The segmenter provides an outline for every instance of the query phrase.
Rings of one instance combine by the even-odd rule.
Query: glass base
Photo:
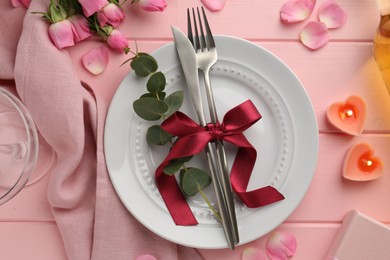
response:
[[[0,88],[0,205],[6,202],[15,196],[25,185],[28,181],[34,169],[37,162],[39,149],[39,143],[37,131],[34,123],[30,115],[22,102],[11,93],[3,88]]]

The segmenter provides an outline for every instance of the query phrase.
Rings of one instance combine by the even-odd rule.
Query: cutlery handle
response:
[[[224,196],[221,183],[219,182],[220,178],[217,174],[218,170],[218,166],[216,162],[216,155],[215,157],[216,151],[215,147],[212,143],[208,143],[206,147],[206,155],[207,155],[210,172],[212,178],[218,205],[222,221],[222,224],[226,239],[227,239],[228,245],[232,250],[235,248],[235,243],[234,238],[232,233],[233,231],[231,228],[230,215],[227,208],[225,203]]]
[[[219,170],[216,172],[220,173],[218,177],[220,181],[229,215],[229,218],[231,223],[233,239],[235,244],[239,244],[239,238],[238,227],[235,209],[233,194],[230,180],[230,176],[228,166],[225,149],[222,141],[216,140],[217,153],[218,159],[218,164]],[[218,122],[218,115],[217,115],[215,103],[209,75],[209,68],[203,72],[205,85],[207,99],[211,122],[215,124]]]
[[[220,170],[221,176],[220,180],[223,191],[225,195],[225,199],[230,219],[233,230],[232,231],[233,239],[235,244],[239,244],[239,237],[237,220],[236,216],[235,207],[232,188],[230,180],[230,176],[228,166],[226,154],[224,146],[222,141],[218,140],[216,142],[218,160],[218,165]]]
[[[229,209],[225,201],[226,201],[224,194],[223,185],[222,187],[220,178],[218,174],[222,169],[217,162],[218,152],[213,144],[208,143],[206,147],[206,153],[208,161],[211,177],[213,179],[213,183],[221,217],[223,229],[229,248],[234,249],[236,240],[234,236],[234,231],[231,229],[232,225],[230,216]],[[196,113],[197,113],[200,125],[205,126],[206,124],[203,108],[202,102],[198,93],[197,94],[198,89],[190,89],[191,94],[193,98],[193,102]]]

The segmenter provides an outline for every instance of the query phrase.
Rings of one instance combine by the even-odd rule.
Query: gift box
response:
[[[342,224],[334,239],[332,244],[329,249],[325,260],[377,260],[390,259],[390,228],[383,224],[367,216],[356,210],[352,210],[346,214]]]

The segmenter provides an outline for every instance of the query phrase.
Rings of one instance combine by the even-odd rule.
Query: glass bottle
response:
[[[390,0],[377,0],[377,5],[379,9],[380,13],[380,20],[374,39],[374,47],[373,49],[374,57],[378,66],[390,96]]]

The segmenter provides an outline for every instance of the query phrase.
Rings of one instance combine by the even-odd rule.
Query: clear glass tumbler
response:
[[[10,92],[0,86],[0,206],[12,198],[25,186],[34,170],[38,159],[39,147],[38,134],[34,123],[24,104]]]

